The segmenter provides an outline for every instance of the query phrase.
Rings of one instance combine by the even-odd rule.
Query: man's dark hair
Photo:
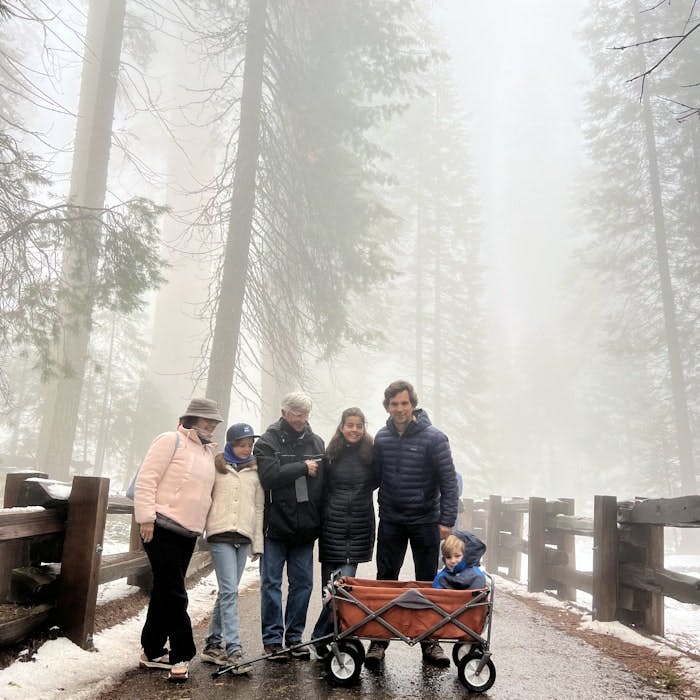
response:
[[[398,394],[404,391],[408,392],[410,402],[415,409],[418,403],[418,396],[413,386],[410,382],[403,380],[398,380],[393,382],[385,389],[383,405],[386,410],[391,399]]]

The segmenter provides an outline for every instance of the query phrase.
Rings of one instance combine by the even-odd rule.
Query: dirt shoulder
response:
[[[681,657],[660,655],[655,649],[626,642],[617,637],[581,628],[581,613],[567,609],[545,605],[532,598],[509,591],[509,593],[547,619],[554,627],[583,640],[641,677],[654,688],[674,693],[677,697],[690,698],[700,698],[700,686],[685,676],[681,664]],[[700,657],[685,653],[686,657],[700,662]]]

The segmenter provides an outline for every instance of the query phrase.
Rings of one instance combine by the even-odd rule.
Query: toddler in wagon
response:
[[[454,530],[443,542],[441,549],[445,565],[437,574],[432,584],[433,588],[456,589],[460,590],[473,589],[486,588],[486,578],[483,571],[479,565],[481,558],[486,550],[486,545],[472,533],[467,531]]]

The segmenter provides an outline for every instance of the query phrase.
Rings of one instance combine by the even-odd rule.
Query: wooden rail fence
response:
[[[123,497],[110,497],[108,478],[75,476],[71,484],[51,481],[41,472],[12,472],[7,474],[3,507],[0,511],[0,603],[29,603],[28,597],[40,603],[22,608],[22,613],[0,624],[0,646],[11,644],[24,639],[39,627],[54,623],[73,642],[86,649],[92,649],[98,585],[125,577],[130,585],[149,588],[151,583],[150,566],[142,546],[137,525],[132,517],[129,551],[107,555],[102,553],[107,514],[133,514],[133,502]],[[210,564],[210,553],[200,541],[187,574]],[[47,562],[60,562],[60,573],[54,577],[40,565]]]
[[[537,497],[504,501],[500,496],[494,495],[483,501],[464,499],[459,525],[474,532],[486,542],[485,566],[489,571],[520,581],[522,556],[527,554],[527,587],[530,592],[551,592],[560,599],[575,601],[577,590],[592,595],[592,616],[595,621],[619,621],[653,635],[664,636],[664,596],[686,603],[700,604],[700,579],[664,569],[664,531],[665,527],[700,528],[700,495],[669,499],[640,499],[633,502],[618,502],[615,496],[595,496],[593,518],[575,516],[573,499],[547,500]],[[592,572],[576,569],[575,540],[576,536],[592,538],[593,560]]]

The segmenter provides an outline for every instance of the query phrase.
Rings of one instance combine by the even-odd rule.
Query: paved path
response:
[[[163,672],[134,670],[128,674],[120,685],[100,696],[98,700],[123,700],[127,698],[165,698],[175,700],[214,700],[235,698],[239,700],[291,700],[313,698],[456,698],[469,696],[457,677],[456,668],[436,669],[422,663],[419,649],[395,641],[388,649],[383,670],[375,672],[363,668],[359,686],[350,689],[334,688],[326,682],[321,662],[290,660],[286,665],[260,660],[247,676],[224,676],[216,680],[211,679],[212,666],[193,660],[189,682],[179,686],[167,683]],[[674,697],[653,690],[619,664],[579,639],[571,637],[554,628],[533,609],[508,594],[497,591],[494,608],[492,648],[497,677],[493,688],[481,697],[497,700],[605,700],[615,699],[642,700]],[[241,596],[242,638],[248,657],[261,655],[259,620],[259,590],[254,585]],[[320,600],[314,595],[307,626],[310,630],[320,608]],[[360,568],[358,576],[373,577],[373,565]],[[206,625],[200,625],[196,631],[199,649],[206,631]],[[451,646],[445,645],[446,652],[450,654]]]

